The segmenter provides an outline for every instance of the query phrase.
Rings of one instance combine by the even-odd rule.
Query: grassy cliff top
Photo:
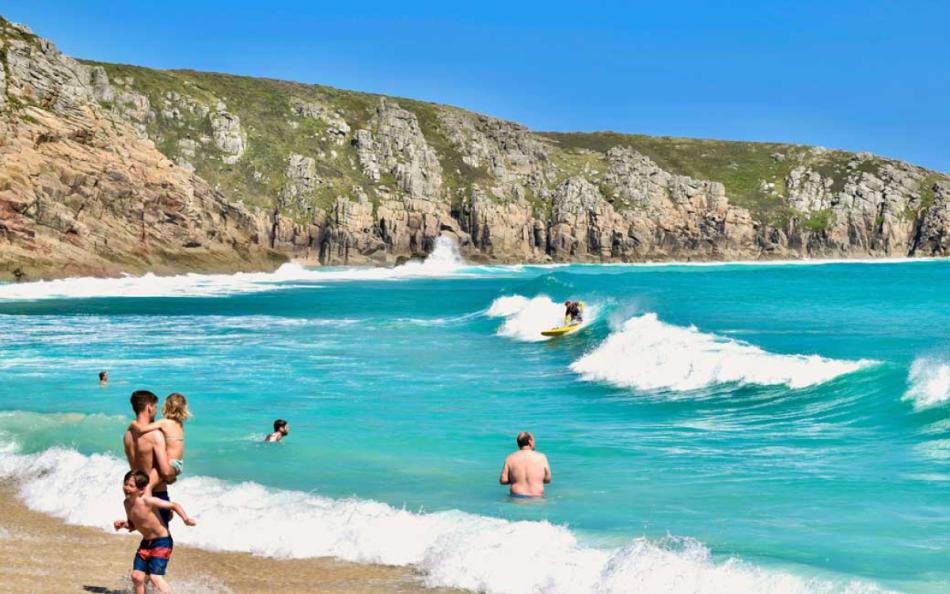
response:
[[[357,187],[376,203],[380,186],[391,189],[396,181],[385,171],[378,182],[367,179],[351,141],[334,143],[327,133],[327,123],[319,119],[294,117],[294,102],[312,102],[343,118],[353,132],[368,126],[382,95],[337,89],[328,86],[187,70],[159,70],[131,65],[84,62],[105,69],[114,86],[147,96],[153,113],[142,125],[159,148],[172,159],[190,163],[197,172],[222,191],[252,205],[272,207],[287,183],[287,159],[290,154],[313,156],[321,185],[308,194],[308,209],[329,207],[337,195],[348,195]],[[627,146],[647,156],[670,173],[722,182],[730,201],[766,218],[783,208],[782,193],[787,175],[796,167],[805,166],[833,179],[835,190],[843,186],[845,178],[856,170],[877,173],[887,164],[899,162],[868,154],[781,143],[728,141],[600,132],[523,132],[545,144],[558,179],[606,169],[606,152],[614,146]],[[481,117],[449,106],[397,97],[390,99],[415,115],[427,143],[438,155],[449,196],[463,195],[473,184],[490,185],[492,181],[485,168],[467,165],[440,116],[452,112]],[[205,112],[223,104],[228,112],[239,117],[242,133],[246,139],[246,152],[233,164],[222,163],[222,152],[206,140],[214,135]],[[950,179],[946,174],[924,170],[926,179],[921,189],[939,179]],[[200,149],[193,154],[184,154],[182,140],[198,140]]]

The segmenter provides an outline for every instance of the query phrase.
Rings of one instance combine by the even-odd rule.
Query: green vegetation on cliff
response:
[[[251,205],[277,209],[299,221],[310,217],[314,208],[329,209],[338,196],[361,194],[376,204],[382,194],[389,194],[400,185],[391,170],[381,169],[378,180],[369,178],[351,134],[334,136],[332,128],[337,117],[352,131],[370,128],[381,96],[315,85],[186,70],[162,71],[135,66],[86,62],[104,68],[115,86],[148,97],[149,113],[143,115],[141,124],[159,149],[174,161],[191,166],[216,188]],[[553,185],[573,175],[589,176],[611,202],[612,189],[597,179],[607,168],[606,152],[614,146],[626,146],[646,156],[668,173],[721,182],[731,203],[749,209],[757,219],[777,223],[795,215],[784,198],[787,176],[796,167],[806,167],[832,180],[832,191],[839,191],[849,175],[855,173],[854,153],[787,144],[692,139],[598,132],[589,133],[531,132],[522,129],[521,134],[529,135],[547,147],[547,158],[555,173],[547,182]],[[479,118],[451,107],[395,97],[398,106],[414,115],[426,143],[437,154],[446,198],[457,211],[474,185],[490,188],[495,181],[485,162],[472,164],[445,126],[444,115],[454,113]],[[207,113],[223,111],[238,117],[240,125],[233,130],[245,148],[228,163]],[[288,169],[288,155],[313,157],[312,183],[298,180],[300,187],[291,200],[287,187],[294,185],[293,172]],[[539,214],[551,210],[534,186],[524,183],[521,194]],[[869,156],[858,161],[857,171],[878,172],[887,159]],[[930,173],[926,183],[945,178],[943,174]],[[817,226],[818,221],[812,216],[808,227]],[[619,202],[617,209],[630,207]]]

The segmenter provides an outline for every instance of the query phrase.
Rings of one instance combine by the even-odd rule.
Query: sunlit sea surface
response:
[[[27,505],[75,523],[108,528],[121,509],[122,433],[130,418],[129,395],[133,389],[185,393],[195,417],[187,423],[185,474],[169,491],[200,521],[196,529],[172,524],[178,542],[280,557],[331,556],[354,561],[414,566],[425,583],[501,593],[560,592],[949,592],[950,571],[950,262],[682,265],[467,266],[443,241],[429,260],[393,269],[306,269],[290,264],[273,274],[195,275],[0,285],[0,478],[15,480]],[[520,430],[531,430],[552,463],[554,479],[543,502],[511,502],[497,481],[502,461]],[[539,331],[559,324],[568,297],[586,301],[587,324],[576,334],[546,341]],[[292,432],[280,445],[260,443],[275,417],[288,418]],[[108,368],[112,382],[100,388],[96,375]]]

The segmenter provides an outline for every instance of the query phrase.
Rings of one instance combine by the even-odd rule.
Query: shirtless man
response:
[[[160,431],[154,431],[133,436],[131,430],[127,430],[123,438],[124,449],[131,469],[142,471],[149,476],[148,494],[162,500],[169,501],[167,484],[175,481],[176,474],[169,462],[164,434]],[[158,399],[156,395],[146,390],[138,390],[132,393],[130,400],[137,422],[142,426],[154,421],[156,415]],[[170,509],[160,509],[160,515],[167,526],[172,516]]]
[[[533,435],[528,432],[520,432],[517,437],[517,442],[519,450],[509,455],[506,459],[499,480],[500,484],[510,486],[510,496],[518,498],[543,497],[544,493],[544,485],[550,483],[552,479],[551,471],[546,456],[535,451],[535,441]]]
[[[289,432],[289,426],[287,421],[282,419],[276,419],[273,424],[274,431],[265,437],[265,442],[280,442]]]

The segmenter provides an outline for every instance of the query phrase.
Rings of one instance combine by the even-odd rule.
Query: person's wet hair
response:
[[[132,477],[137,488],[139,489],[143,489],[149,484],[149,478],[147,474],[140,470],[130,470],[124,475],[123,484],[124,484]]]
[[[100,371],[98,375],[100,381],[103,381],[107,376],[107,371]]]
[[[282,419],[278,419],[273,422],[274,432],[278,431],[283,428],[287,425],[287,421]]]
[[[130,402],[134,412],[137,414],[145,410],[146,407],[150,404],[157,404],[158,398],[155,394],[147,390],[135,390],[130,397]]]
[[[519,448],[529,446],[531,441],[534,438],[530,432],[520,432],[517,437],[517,443]]]

